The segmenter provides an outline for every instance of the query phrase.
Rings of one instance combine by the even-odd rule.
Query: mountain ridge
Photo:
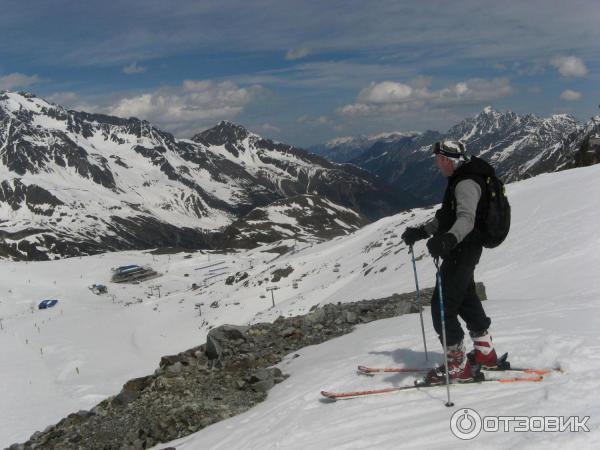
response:
[[[436,141],[444,139],[458,139],[464,141],[468,153],[481,157],[494,166],[499,175],[506,183],[574,166],[575,162],[574,156],[586,136],[600,131],[593,119],[583,125],[570,115],[558,114],[545,118],[532,114],[519,115],[511,111],[500,112],[488,106],[475,116],[465,119],[451,127],[447,132],[428,131],[410,138],[402,137],[398,139],[377,141],[348,162],[373,172],[396,188],[403,188],[416,195],[425,203],[439,202],[445,181],[430,160],[430,146]]]
[[[319,195],[344,207],[353,209],[372,220],[395,212],[414,203],[409,195],[393,191],[363,169],[345,165],[338,165],[294,147],[266,139],[226,120],[188,139],[178,139],[143,120],[74,111],[47,102],[31,94],[19,94],[6,92],[0,93],[0,172],[3,176],[0,186],[0,213],[6,219],[0,227],[4,241],[0,246],[0,256],[16,258],[40,259],[87,254],[104,251],[173,246],[195,248],[211,248],[219,243],[210,237],[257,207],[263,207],[278,200],[304,194]]]

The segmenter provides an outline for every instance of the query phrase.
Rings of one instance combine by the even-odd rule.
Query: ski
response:
[[[530,368],[512,367],[509,361],[507,360],[508,356],[508,352],[506,352],[497,359],[497,366],[492,368],[479,367],[471,360],[472,366],[476,369],[486,371],[506,371],[521,372],[529,374],[542,375],[547,375],[554,372],[562,372],[561,368],[544,369]],[[472,357],[469,355],[470,359]]]
[[[446,386],[443,384],[437,384],[433,385],[422,382],[417,382],[413,385],[410,385],[377,389],[356,391],[341,392],[321,391],[321,395],[326,398],[333,401],[337,400],[357,398],[392,393],[409,390],[417,390],[421,388],[429,388]],[[494,382],[499,383],[537,382],[543,381],[543,376],[536,375],[538,376],[524,377],[512,377],[493,379],[477,379],[470,382],[462,383],[453,383],[452,386],[463,386],[477,384]]]
[[[372,367],[361,365],[357,366],[357,372],[369,375],[387,373],[414,373],[427,372],[432,368],[408,368],[386,367]]]
[[[553,372],[561,372],[561,368],[547,369],[521,368],[517,367],[511,367],[509,362],[507,360],[508,352],[499,357],[498,360],[498,366],[494,368],[479,367],[478,370],[487,371],[504,371],[521,372],[534,375],[547,375]],[[432,368],[408,368],[386,367],[371,367],[362,365],[358,365],[357,371],[362,374],[370,375],[390,373],[420,373],[429,371]]]

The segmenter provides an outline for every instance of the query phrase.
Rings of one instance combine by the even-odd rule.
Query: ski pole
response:
[[[447,401],[445,406],[450,407],[454,406],[454,402],[451,402],[450,395],[450,385],[447,352],[446,332],[445,327],[445,319],[444,304],[442,290],[442,279],[440,271],[439,266],[438,258],[434,258],[434,262],[436,267],[436,280],[438,288],[441,321],[442,333],[442,340],[444,356],[444,361],[446,381],[447,391]]]
[[[411,244],[410,248],[410,252],[412,256],[412,261],[415,281],[416,289],[416,301],[419,307],[420,321],[424,346],[426,361],[428,361],[428,353],[425,334],[423,317],[422,313],[423,309],[422,305],[419,304],[420,296],[420,291],[418,281],[415,258],[413,247]]]

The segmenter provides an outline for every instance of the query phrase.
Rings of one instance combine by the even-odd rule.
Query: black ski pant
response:
[[[487,330],[491,323],[491,319],[486,316],[481,301],[476,292],[474,278],[474,271],[481,255],[482,248],[477,246],[464,248],[458,246],[442,263],[440,269],[444,305],[447,346],[459,344],[464,339],[464,333],[459,321],[459,316],[464,320],[470,332],[481,332]],[[442,333],[439,294],[439,287],[437,281],[431,302],[431,310],[434,328],[442,341]]]

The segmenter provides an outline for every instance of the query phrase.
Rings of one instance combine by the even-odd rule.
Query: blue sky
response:
[[[565,112],[583,121],[600,112],[600,8],[597,1],[501,1],[359,1],[221,0],[217,1],[149,0],[82,1],[66,0],[0,0],[0,89],[28,91],[70,108],[143,118],[179,137],[188,137],[225,119],[239,123],[267,137],[304,147],[339,136],[396,131],[434,129],[443,131],[464,117],[476,114],[487,104],[499,109],[545,116]]]

